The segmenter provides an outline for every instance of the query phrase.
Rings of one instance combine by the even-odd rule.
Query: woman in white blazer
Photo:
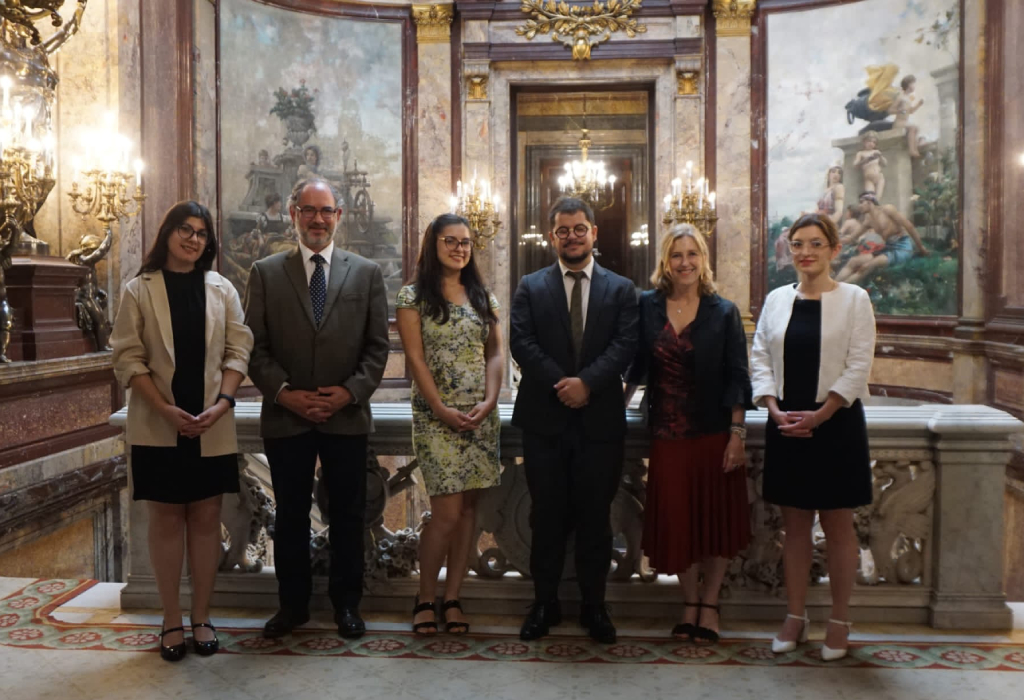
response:
[[[766,299],[755,334],[751,358],[753,401],[768,409],[763,486],[764,499],[781,507],[785,532],[783,556],[788,603],[788,617],[771,647],[777,653],[787,652],[806,641],[809,623],[804,609],[812,557],[811,533],[816,510],[827,540],[829,578],[833,603],[821,658],[829,661],[846,656],[850,626],[848,608],[858,562],[858,545],[853,525],[853,509],[871,503],[872,493],[866,423],[861,399],[868,397],[868,378],[874,354],[875,330],[873,310],[867,293],[859,287],[831,279],[831,261],[841,252],[837,228],[828,215],[808,214],[795,221],[787,236],[799,282],[773,290]]]
[[[130,390],[126,439],[131,448],[131,472],[134,500],[148,500],[149,551],[164,614],[160,648],[162,658],[174,662],[185,656],[184,630],[178,597],[186,533],[192,582],[191,628],[197,653],[210,656],[220,647],[209,617],[209,605],[220,555],[220,512],[223,493],[238,493],[237,443],[233,416],[234,394],[247,371],[253,336],[245,324],[238,294],[229,281],[211,269],[218,251],[210,210],[194,201],[176,203],[167,213],[139,274],[126,285],[111,337],[115,375]]]

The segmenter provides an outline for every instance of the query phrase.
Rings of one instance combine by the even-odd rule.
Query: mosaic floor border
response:
[[[326,630],[301,630],[282,640],[264,640],[259,630],[219,627],[222,653],[450,660],[531,661],[566,663],[686,664],[803,667],[823,666],[819,645],[805,645],[788,654],[773,655],[769,640],[725,639],[714,647],[699,647],[664,638],[622,637],[616,645],[604,646],[576,637],[552,636],[526,644],[513,635],[473,634],[463,637],[420,638],[410,632],[372,631],[359,640],[344,640]],[[156,653],[159,628],[153,625],[76,623],[61,622],[53,617],[52,612],[96,585],[96,580],[37,580],[0,601],[0,644],[22,648],[68,650],[80,649]],[[871,641],[852,643],[850,656],[828,666],[922,669],[1024,671],[1024,645]]]

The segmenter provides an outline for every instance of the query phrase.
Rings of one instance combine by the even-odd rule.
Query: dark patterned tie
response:
[[[570,314],[570,320],[573,348],[577,370],[581,362],[581,356],[584,327],[582,296],[582,281],[586,276],[585,271],[567,271],[566,275],[574,279],[571,293]]]
[[[316,266],[311,277],[309,288],[310,297],[316,326],[319,328],[322,318],[326,297],[326,281],[324,269],[325,260],[320,254],[314,254],[310,259]]]

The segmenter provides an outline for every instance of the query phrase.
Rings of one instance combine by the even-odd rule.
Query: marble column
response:
[[[961,313],[955,333],[957,337],[968,342],[958,344],[953,356],[953,400],[957,403],[985,403],[988,396],[988,364],[982,340],[986,315],[985,302],[985,273],[988,250],[987,132],[988,122],[986,91],[985,59],[983,51],[963,51],[963,97],[962,165],[960,180],[962,190]],[[966,46],[986,46],[986,3],[964,3],[963,35]],[[994,27],[993,31],[1001,31],[1001,27]]]
[[[687,162],[693,163],[695,173],[706,174],[706,165],[704,161],[703,137],[704,85],[704,77],[701,56],[675,56],[675,67],[677,84],[675,100],[674,150],[670,173],[673,177],[682,177]],[[670,190],[666,189],[654,191],[653,195],[659,204],[659,217],[662,211],[661,198]],[[654,227],[660,233],[652,243],[656,246],[666,230],[659,219]]]
[[[417,241],[433,217],[448,210],[451,193],[451,118],[452,110],[450,29],[454,13],[453,4],[440,5],[412,5],[412,14],[417,30],[418,77],[417,96],[417,168],[418,186]]]
[[[491,141],[491,108],[490,63],[486,60],[464,60],[463,65],[463,97],[464,111],[463,128],[464,132],[463,147],[462,181],[470,181],[474,176],[491,182],[494,192],[500,195],[505,202],[510,202],[511,184],[506,173],[500,175],[496,168],[492,171],[494,147]],[[485,249],[476,253],[481,272],[492,286],[500,279],[507,279],[510,275],[510,232],[506,231],[491,241]],[[501,214],[507,230],[508,212],[507,208]],[[508,148],[507,136],[503,148]]]
[[[716,276],[721,293],[738,305],[748,330],[753,331],[750,309],[750,278],[752,262],[750,249],[751,213],[751,113],[750,92],[752,74],[750,28],[755,6],[754,0],[714,0],[716,27],[715,71],[716,75],[716,180],[712,184],[717,193],[718,221],[716,230],[717,260]]]

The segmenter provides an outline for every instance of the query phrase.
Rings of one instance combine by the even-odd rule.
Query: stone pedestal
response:
[[[880,198],[881,204],[893,204],[906,218],[911,219],[913,214],[912,200],[914,179],[912,161],[907,148],[906,129],[901,128],[878,132],[877,147],[887,163],[881,168],[885,178],[883,194]],[[863,149],[862,135],[832,140],[831,145],[842,150],[844,154],[844,182],[847,204],[856,204],[860,194],[865,191],[863,177],[860,166],[853,166],[857,152]]]
[[[12,267],[6,273],[8,300],[14,316],[12,333],[8,356],[14,361],[33,361],[78,356],[95,350],[93,341],[77,324],[75,312],[76,290],[89,270],[57,257],[14,257]]]

